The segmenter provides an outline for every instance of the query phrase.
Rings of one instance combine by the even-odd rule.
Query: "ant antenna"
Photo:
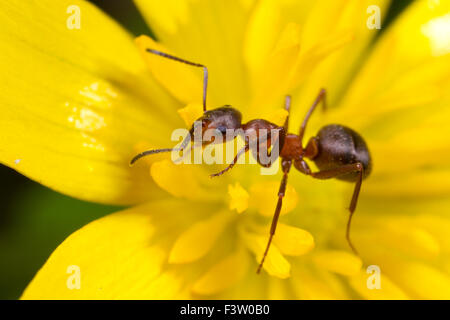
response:
[[[163,148],[165,149],[160,149],[148,150],[140,153],[135,156],[130,162],[130,166],[134,165],[135,162],[143,157],[154,154],[166,152],[176,151],[180,151],[183,149],[179,148]]]
[[[175,151],[180,151],[184,150],[189,143],[190,141],[190,135],[188,135],[183,141],[180,147],[176,148],[167,148],[157,149],[147,150],[140,153],[133,157],[129,165],[132,166],[138,160],[146,156],[159,153]]]
[[[203,68],[204,77],[203,78],[203,112],[206,112],[206,98],[207,94],[208,76],[208,70],[206,66],[204,65],[188,61],[177,57],[157,50],[147,48],[146,51],[163,57],[193,66]]]

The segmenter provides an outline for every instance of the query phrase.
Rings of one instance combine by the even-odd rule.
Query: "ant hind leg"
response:
[[[359,173],[358,174],[349,208],[350,214],[347,222],[346,231],[346,238],[349,245],[352,250],[355,254],[359,256],[359,254],[352,242],[350,238],[350,230],[352,218],[356,207],[362,183],[364,172],[364,168],[361,162],[356,162],[358,163],[344,165],[340,167],[328,170],[321,171],[317,172],[311,172],[310,170],[306,170],[310,172],[303,172],[317,179],[328,179],[335,178],[344,174],[355,172]]]

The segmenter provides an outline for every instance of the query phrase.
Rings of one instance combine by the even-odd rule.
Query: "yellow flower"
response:
[[[295,298],[306,299],[389,298],[450,298],[450,200],[450,107],[450,7],[448,1],[416,1],[379,37],[366,25],[368,5],[378,5],[383,15],[387,9],[389,0],[351,1],[234,0],[226,1],[134,0],[157,36],[158,42],[142,36],[135,42],[129,34],[95,7],[81,0],[46,1],[3,1],[0,6],[0,61],[3,74],[0,80],[0,162],[55,190],[88,201],[135,206],[93,222],[71,235],[57,248],[26,289],[22,299],[191,298]],[[174,165],[165,154],[152,157],[130,169],[128,162],[135,153],[149,148],[172,146],[171,131],[194,119],[201,99],[201,71],[143,53],[145,47],[154,47],[209,66],[208,108],[231,104],[243,112],[244,120],[263,118],[279,122],[284,95],[292,94],[290,129],[295,132],[321,86],[327,88],[329,111],[313,116],[306,135],[311,136],[324,124],[336,122],[353,127],[366,138],[374,159],[374,173],[364,182],[352,230],[353,240],[363,260],[351,254],[344,236],[352,185],[337,181],[318,181],[292,171],[278,230],[261,275],[254,273],[268,238],[270,218],[274,209],[280,174],[262,176],[257,165],[239,165],[221,178],[209,179],[208,174],[217,171],[219,165]],[[381,289],[369,289],[366,266],[377,265],[381,272]],[[67,9],[71,4],[80,7],[80,29],[67,28]],[[77,270],[79,289],[69,286],[73,270]]]

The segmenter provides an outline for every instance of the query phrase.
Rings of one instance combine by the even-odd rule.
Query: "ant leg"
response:
[[[291,97],[290,95],[286,95],[285,100],[285,110],[289,111],[288,112],[288,114],[286,118],[285,122],[283,126],[285,130],[286,135],[288,131],[289,117],[291,102]]]
[[[256,148],[252,148],[253,156],[262,167],[268,168],[272,166],[272,165],[280,155],[280,154],[285,142],[286,132],[285,127],[277,127],[277,132],[273,137],[272,134],[273,132],[271,131],[268,136],[264,139],[260,136],[257,143]],[[276,154],[272,160],[272,154],[275,150]],[[269,151],[270,146],[273,148]],[[272,139],[274,141],[272,144]]]
[[[324,111],[326,108],[326,91],[323,87],[320,91],[313,104],[307,113],[300,128],[299,135],[301,143],[302,141],[307,123],[310,117],[320,101],[323,101],[323,105]]]
[[[285,190],[286,190],[288,174],[291,166],[292,162],[291,160],[287,160],[282,162],[283,172],[283,177],[280,186],[278,194],[278,200],[274,215],[272,221],[269,238],[268,242],[261,261],[258,267],[257,272],[259,274],[269,250],[273,237],[275,233],[278,221],[282,206],[282,201],[285,195]]]
[[[351,222],[356,206],[362,183],[362,180],[364,172],[364,168],[362,164],[358,162],[359,163],[345,165],[333,169],[316,172],[311,172],[308,166],[306,165],[307,171],[304,173],[308,174],[317,179],[329,179],[337,177],[341,175],[353,172],[358,172],[358,175],[351,200],[349,209],[350,213],[347,224],[346,231],[346,238],[349,245],[354,253],[359,256],[358,252],[355,248],[350,239],[350,232]],[[301,161],[305,163],[307,162]]]
[[[211,179],[213,177],[219,176],[223,174],[234,167],[234,166],[237,162],[240,156],[249,150],[249,145],[245,145],[242,149],[240,149],[232,162],[223,170],[217,173],[213,174],[210,175]]]
[[[147,48],[146,51],[163,57],[177,61],[183,63],[193,66],[199,67],[203,68],[204,75],[203,80],[203,112],[206,112],[206,98],[207,94],[208,76],[208,70],[206,66],[204,65],[188,61],[177,57],[157,50]]]

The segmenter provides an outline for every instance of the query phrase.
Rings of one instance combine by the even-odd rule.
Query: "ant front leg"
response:
[[[285,138],[288,132],[289,119],[291,102],[291,96],[286,94],[285,100],[285,104],[284,108],[288,113],[283,126],[278,128],[278,133],[275,138],[275,142],[274,147],[278,148],[278,156],[284,146]],[[257,160],[258,164],[266,168],[270,167],[272,165],[272,161],[261,161],[260,156],[261,152],[267,159],[271,159],[273,150],[269,152],[268,149],[270,147],[267,142],[272,140],[272,135],[270,134],[267,138],[263,140],[258,139],[257,150],[253,150],[253,155]]]
[[[238,160],[241,155],[246,153],[249,149],[249,145],[247,144],[240,150],[239,150],[233,161],[223,170],[217,173],[209,175],[212,177],[210,178],[219,176],[223,174],[234,167]]]
[[[320,91],[313,104],[310,108],[305,117],[300,128],[299,133],[300,141],[302,141],[306,128],[306,126],[313,112],[321,101],[322,101],[324,111],[326,108],[326,91],[323,87]]]
[[[346,231],[346,238],[349,245],[354,253],[359,256],[357,251],[352,243],[350,239],[350,230],[351,222],[357,203],[361,187],[364,174],[364,169],[363,164],[359,162],[352,164],[343,165],[339,167],[327,170],[316,172],[312,172],[306,162],[303,159],[295,163],[296,168],[303,173],[311,176],[317,179],[329,179],[338,177],[342,175],[354,172],[358,172],[354,189],[349,209],[350,213],[347,224]]]
[[[272,165],[280,155],[282,149],[284,145],[286,136],[286,131],[284,126],[282,127],[278,127],[275,129],[271,129],[267,134],[267,136],[259,135],[256,140],[254,139],[247,142],[251,146],[250,150],[251,149],[253,156],[262,167],[268,168],[272,166]],[[269,150],[272,145],[272,148],[269,152]]]
[[[256,272],[259,274],[269,250],[273,237],[275,233],[282,206],[282,201],[285,195],[286,188],[288,175],[292,162],[291,160],[284,160],[282,164],[283,172],[283,177],[280,186],[278,194],[278,200],[274,215],[272,221],[269,238],[268,242],[261,261]]]
[[[285,122],[283,126],[285,130],[286,135],[288,132],[289,119],[290,111],[291,101],[291,97],[290,95],[286,95],[285,100],[285,109],[288,113],[287,118],[286,116]]]
[[[256,150],[252,150],[253,154],[253,157],[257,160],[258,164],[265,168],[270,168],[279,156],[283,147],[285,139],[285,132],[282,127],[279,132],[275,138],[275,142],[271,150],[269,152],[268,149],[270,146],[272,137],[268,139],[262,141],[258,141],[256,148]],[[277,152],[274,155],[273,152]]]

